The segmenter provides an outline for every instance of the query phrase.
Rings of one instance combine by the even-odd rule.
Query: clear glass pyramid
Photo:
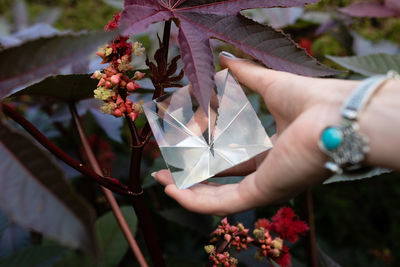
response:
[[[178,188],[186,188],[203,181],[226,169],[243,162],[271,148],[272,144],[265,130],[239,84],[227,70],[223,70],[215,74],[216,88],[213,93],[209,107],[208,115],[203,111],[194,96],[189,85],[179,89],[171,94],[165,95],[143,105],[144,110],[164,159]]]

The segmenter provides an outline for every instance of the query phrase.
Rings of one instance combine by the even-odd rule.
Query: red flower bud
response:
[[[130,114],[129,112],[129,116],[130,116],[132,121],[133,121],[137,118],[139,114],[135,112],[131,112]]]
[[[136,71],[134,75],[134,78],[137,80],[141,80],[145,75],[146,74],[139,71]]]
[[[111,78],[111,82],[114,86],[115,85],[119,84],[120,80],[120,77],[117,75],[113,75]]]
[[[107,81],[103,78],[101,78],[97,86],[98,87],[99,87],[103,86],[106,82]]]
[[[117,117],[121,117],[122,115],[122,114],[121,110],[117,109],[113,111],[113,115]]]

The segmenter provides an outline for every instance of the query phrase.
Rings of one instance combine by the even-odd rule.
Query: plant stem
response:
[[[163,40],[162,42],[165,53],[165,61],[168,62],[169,43],[170,41],[171,24],[171,20],[165,22],[163,36]]]
[[[112,192],[106,188],[100,185],[102,191],[106,198],[106,199],[110,206],[119,226],[138,262],[141,267],[148,267],[148,265],[124,217]],[[102,171],[84,132],[83,127],[74,103],[70,103],[69,106],[74,123],[79,135],[82,146],[85,154],[92,169],[99,175],[104,176]]]
[[[132,194],[127,187],[116,180],[112,178],[103,177],[97,174],[90,169],[86,167],[81,163],[77,161],[60,149],[45,136],[33,125],[17,112],[14,108],[7,104],[3,103],[1,107],[4,113],[20,125],[43,146],[58,158],[65,163],[75,169],[81,173],[86,177],[91,179],[95,181],[99,184],[107,188],[116,193],[123,195],[132,195]]]
[[[131,133],[132,139],[131,143],[132,149],[130,168],[130,172],[129,189],[135,194],[132,198],[132,204],[139,221],[139,224],[143,232],[146,243],[155,266],[166,266],[162,254],[152,221],[150,212],[147,208],[143,194],[143,190],[141,186],[140,176],[140,172],[143,146],[150,140],[151,130],[147,121],[141,133],[140,138],[135,125],[129,116],[125,116],[127,122]],[[168,56],[169,44],[171,25],[171,21],[167,21],[164,26],[163,43],[163,47],[165,47],[165,58],[167,63]],[[161,90],[157,90],[154,92],[153,99],[160,96],[163,92],[163,87]]]
[[[307,245],[306,244],[308,261],[308,266],[313,267],[318,267],[318,256],[316,242],[316,235],[314,215],[313,204],[312,194],[312,190],[308,189],[307,191],[301,194],[301,198],[303,211],[303,215],[307,222],[309,226],[309,230],[306,235],[306,239]]]
[[[160,267],[166,266],[163,258],[162,253],[156,233],[155,228],[152,221],[150,212],[146,204],[141,185],[140,176],[140,172],[142,156],[142,150],[143,148],[140,143],[137,143],[137,134],[136,129],[133,122],[128,115],[126,116],[126,120],[129,126],[131,132],[132,140],[132,149],[130,169],[129,189],[135,194],[132,198],[132,205],[138,218],[139,224],[144,236],[144,238],[153,262],[155,266]]]

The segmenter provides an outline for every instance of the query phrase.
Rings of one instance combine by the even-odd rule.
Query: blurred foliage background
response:
[[[400,221],[400,178],[398,174],[386,174],[379,177],[351,182],[342,182],[316,187],[313,192],[317,235],[319,246],[332,258],[343,266],[400,266],[400,243],[397,239],[400,235],[400,229],[398,225]],[[202,248],[207,243],[208,235],[219,218],[206,217],[188,213],[179,208],[176,203],[164,195],[162,187],[153,183],[148,175],[154,170],[164,167],[156,148],[148,148],[143,174],[145,181],[151,188],[145,193],[151,207],[158,212],[154,216],[159,230],[163,249],[167,256],[170,266],[203,266],[206,256]],[[389,40],[400,45],[400,20],[396,18],[377,19],[373,18],[358,18],[346,29],[339,27],[317,36],[313,35],[318,25],[301,19],[294,24],[282,29],[291,35],[293,39],[299,42],[305,39],[309,41],[309,49],[320,61],[336,68],[341,68],[324,55],[349,56],[354,52],[337,36],[345,36],[350,29],[369,41]],[[54,26],[59,29],[89,30],[102,29],[118,10],[101,0],[27,0],[29,14],[32,18],[52,7],[59,8],[61,13]],[[128,149],[123,145],[112,141],[95,124],[92,117],[87,115],[85,121],[89,134],[99,136],[111,144],[116,157],[113,168],[117,176],[126,174],[129,155]],[[74,179],[75,185],[90,202],[94,203],[99,215],[106,210],[104,199],[93,193],[93,186],[85,181]],[[234,216],[229,219],[244,221],[248,227],[259,217],[269,217],[275,213],[280,206],[269,206]],[[329,13],[335,12],[337,8],[350,4],[353,0],[323,0],[316,5],[308,6],[305,10]],[[305,266],[304,241],[299,241],[293,250],[295,259],[294,266]],[[7,20],[12,21],[12,0],[0,0],[0,14]],[[266,116],[266,109],[259,97],[253,97],[261,117]],[[129,251],[118,266],[132,266],[133,256]],[[300,201],[295,199],[295,210],[301,215]],[[61,137],[54,139],[61,145],[69,145]],[[139,237],[140,246],[144,247],[143,240]],[[126,130],[121,136],[127,137]],[[30,238],[35,241],[34,233]]]

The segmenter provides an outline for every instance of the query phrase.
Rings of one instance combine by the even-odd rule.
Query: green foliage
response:
[[[322,35],[322,36],[313,41],[312,48],[312,50],[316,55],[321,57],[325,55],[333,55],[340,56],[347,55],[347,51],[337,39],[330,35]]]
[[[356,181],[349,183],[335,183],[328,185],[318,187],[314,189],[314,202],[317,237],[330,245],[322,247],[326,253],[343,266],[398,266],[400,259],[396,252],[400,250],[400,246],[398,241],[395,237],[400,235],[397,221],[400,219],[400,214],[397,204],[397,200],[400,199],[400,192],[399,175],[393,173],[383,175],[374,179],[367,179]],[[370,253],[374,250],[387,250],[392,259],[391,263],[385,263],[382,258],[376,257]]]
[[[41,96],[49,96],[57,99],[61,101],[77,101],[93,97],[93,91],[97,86],[98,81],[90,78],[91,75],[83,74],[74,74],[70,75],[59,75],[53,76],[46,78],[40,82],[27,87],[11,96],[14,97],[22,95]]]
[[[340,65],[355,72],[368,76],[376,75],[381,74],[386,74],[390,70],[394,70],[400,73],[400,55],[376,54],[371,55],[363,56],[342,57],[326,56],[335,62]]]
[[[327,11],[338,8],[339,7],[343,7],[348,5],[356,1],[352,0],[322,0],[324,1],[319,1],[319,2],[313,5],[307,5],[306,8],[307,10],[318,11],[325,10]]]
[[[49,7],[58,7],[62,9],[62,12],[60,17],[55,26],[61,29],[83,30],[84,29],[98,30],[103,29],[107,21],[111,19],[114,12],[119,11],[104,3],[102,0],[81,0],[77,1],[73,0],[26,0],[31,18],[33,18],[41,12],[46,10]],[[11,12],[13,0],[0,0],[0,14],[4,14],[10,21],[12,17]]]
[[[46,245],[44,246],[33,246],[22,250],[5,259],[0,259],[0,267],[16,267],[37,266],[42,266],[47,263],[50,267],[65,251],[65,248],[61,246],[57,245]]]
[[[98,80],[91,79],[91,74],[72,74],[68,75],[57,75],[48,77],[41,81],[37,83],[27,87],[17,92],[9,97],[15,97],[23,95],[36,96],[42,96],[51,97],[59,101],[63,101],[67,102],[72,101],[78,101],[90,98],[93,98],[93,91],[97,86]],[[141,94],[146,94],[153,93],[153,90],[144,88],[139,88],[134,92]]]
[[[101,266],[106,267],[110,267],[117,266],[127,251],[129,247],[127,242],[121,231],[117,222],[112,212],[108,212],[108,213],[99,218],[96,223],[96,232],[99,245],[101,253],[101,257],[99,261]],[[137,219],[134,213],[133,207],[128,206],[124,206],[126,207],[121,207],[121,211],[129,226],[133,235],[135,234],[137,227]]]
[[[59,20],[56,24],[57,27],[67,29],[81,30],[84,29],[103,29],[107,21],[111,19],[114,12],[119,11],[105,4],[102,0],[85,0],[73,1],[71,0],[60,7],[64,10]]]
[[[83,266],[87,267],[92,266],[109,267],[118,266],[124,256],[128,250],[129,246],[112,212],[111,211],[97,219],[95,227],[97,240],[100,250],[100,255],[97,266],[92,259],[79,251],[70,251],[56,263],[56,267],[66,266],[64,267],[75,266]],[[133,235],[135,234],[137,227],[137,219],[132,208],[133,207],[125,206],[121,207],[121,211],[129,226]]]
[[[396,43],[400,43],[400,34],[399,36],[400,28],[400,20],[397,18],[358,18],[352,27],[356,32],[360,33],[363,37],[372,41],[379,41],[384,39],[392,41]]]

